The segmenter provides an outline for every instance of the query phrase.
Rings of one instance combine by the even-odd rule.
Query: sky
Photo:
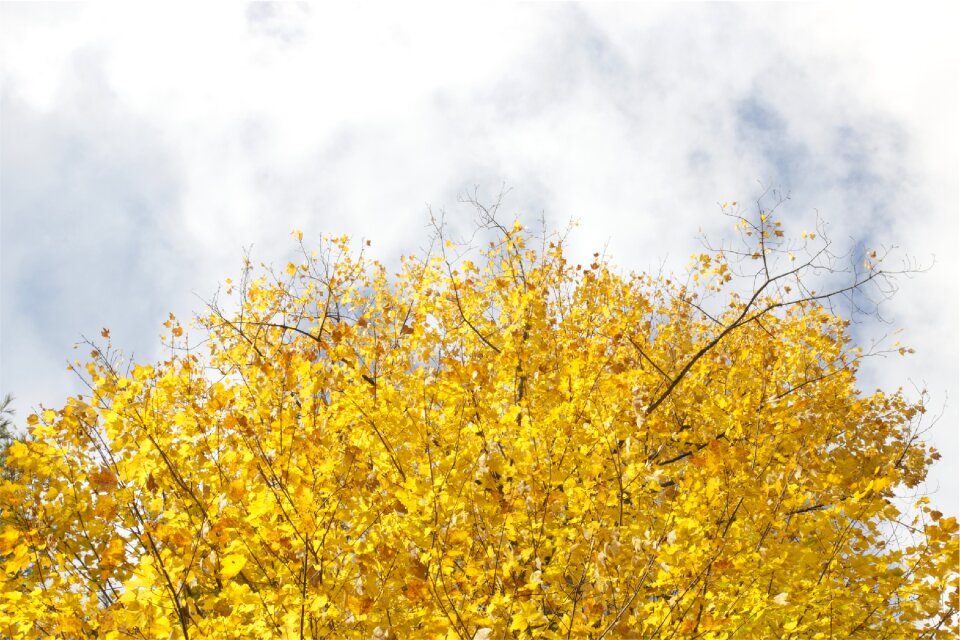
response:
[[[448,4],[317,6],[298,4],[1,4],[0,9],[0,393],[13,393],[20,422],[37,407],[58,407],[81,383],[65,369],[75,344],[109,326],[113,343],[140,362],[162,358],[159,336],[169,311],[184,319],[201,309],[223,279],[238,275],[245,247],[255,260],[284,266],[295,249],[289,233],[298,228],[309,242],[328,232],[371,240],[376,254],[387,261],[420,250],[429,236],[429,211],[442,211],[456,228],[470,225],[474,212],[457,200],[468,191],[490,201],[507,186],[502,212],[532,225],[542,216],[555,229],[577,220],[571,240],[574,256],[604,249],[620,267],[639,270],[684,268],[702,233],[717,241],[733,237],[718,202],[754,202],[767,187],[791,195],[779,211],[790,230],[810,229],[819,215],[838,247],[899,247],[897,255],[915,260],[925,271],[900,281],[900,291],[883,307],[884,323],[863,318],[852,330],[862,344],[886,335],[916,349],[911,357],[866,359],[859,379],[863,389],[927,389],[934,422],[927,436],[944,454],[925,487],[942,511],[958,513],[958,368],[958,202],[958,57],[955,14],[937,4]]]

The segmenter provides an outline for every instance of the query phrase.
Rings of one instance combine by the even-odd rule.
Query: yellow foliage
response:
[[[724,254],[698,257],[692,267],[705,291],[726,291],[729,303],[717,314],[702,313],[687,287],[664,279],[617,272],[596,255],[588,268],[568,264],[559,237],[534,243],[518,223],[470,261],[447,258],[452,242],[436,257],[404,259],[397,277],[336,238],[276,279],[243,274],[231,313],[214,306],[196,321],[207,337],[204,355],[182,349],[166,361],[120,373],[101,349],[88,368],[92,392],[30,419],[35,438],[8,451],[14,478],[0,485],[0,561],[5,575],[0,598],[0,635],[12,638],[673,638],[948,638],[956,627],[957,520],[923,506],[902,514],[894,492],[920,483],[933,454],[915,436],[922,409],[898,393],[862,395],[856,387],[857,356],[845,334],[846,322],[809,300],[789,300],[772,290],[749,301],[738,295]],[[170,318],[174,338],[185,331]],[[912,537],[901,528],[913,516]]]

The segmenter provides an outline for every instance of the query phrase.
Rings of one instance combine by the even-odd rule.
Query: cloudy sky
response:
[[[468,189],[490,199],[507,184],[504,212],[532,223],[542,215],[555,227],[577,219],[574,251],[605,249],[624,268],[683,267],[701,231],[718,240],[731,235],[717,202],[752,201],[767,185],[791,194],[781,211],[791,228],[810,228],[818,212],[838,245],[896,246],[931,269],[908,280],[884,311],[889,324],[863,322],[855,330],[862,341],[890,333],[917,350],[910,358],[868,360],[861,377],[864,388],[927,388],[935,413],[944,413],[928,434],[945,455],[927,487],[943,510],[957,513],[958,423],[958,63],[953,16],[916,3],[893,9],[858,4],[504,5],[324,8],[293,4],[140,6],[0,4],[1,151],[0,393],[14,393],[20,419],[39,405],[55,406],[80,389],[64,368],[80,338],[110,326],[114,343],[146,362],[160,357],[158,336],[168,311],[188,318],[225,278],[238,274],[242,249],[252,245],[255,259],[285,265],[294,228],[314,239],[329,232],[371,239],[380,258],[418,251],[427,236],[428,209],[445,211],[454,224],[467,224],[473,213],[456,201]]]

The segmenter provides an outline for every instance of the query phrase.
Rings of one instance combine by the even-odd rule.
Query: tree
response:
[[[246,264],[241,281],[225,283],[232,311],[215,299],[195,324],[205,335],[198,345],[172,315],[167,324],[172,355],[163,363],[123,367],[108,342],[83,368],[90,392],[28,418],[34,439],[11,446],[9,460],[20,476],[0,486],[0,555],[6,579],[0,599],[0,633],[11,638],[340,638],[949,638],[957,622],[958,521],[931,509],[925,497],[903,504],[938,454],[921,440],[923,407],[899,392],[864,394],[856,386],[857,367],[866,354],[850,342],[847,321],[831,310],[842,296],[861,306],[870,290],[885,293],[891,273],[876,253],[822,294],[809,284],[837,263],[819,232],[789,242],[768,209],[748,217],[729,204],[744,243],[696,256],[687,279],[619,272],[598,254],[586,267],[566,261],[563,235],[538,235],[498,222],[495,207],[480,209],[485,248],[451,241],[440,222],[434,248],[423,258],[405,258],[396,277],[341,238],[328,239],[317,254],[301,246],[304,258],[280,273]]]
[[[13,398],[12,394],[6,394],[0,404],[0,441],[7,445],[13,436],[12,429],[14,428],[13,417],[15,411],[12,406]]]
[[[13,395],[7,393],[0,402],[0,476],[9,479],[15,479],[15,472],[6,465],[6,461],[7,451],[14,441],[18,440],[16,433],[14,432],[15,426],[13,419],[15,414],[15,410],[12,406],[14,399]]]

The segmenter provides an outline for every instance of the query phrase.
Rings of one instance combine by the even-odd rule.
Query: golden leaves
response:
[[[220,577],[225,580],[229,580],[238,574],[247,563],[247,558],[241,554],[235,553],[228,555],[221,559]]]
[[[946,534],[955,534],[960,528],[956,517],[950,517],[948,518],[941,518],[939,522],[938,522],[940,530]]]
[[[246,484],[243,479],[238,478],[230,481],[227,490],[227,496],[234,502],[238,502],[242,499],[246,492]]]
[[[0,559],[8,582],[0,593],[0,630],[24,627],[23,635],[63,632],[78,620],[101,635],[136,632],[153,639],[187,631],[192,637],[292,637],[324,634],[337,637],[589,637],[701,637],[848,634],[873,610],[865,636],[910,637],[911,622],[945,615],[938,589],[955,571],[956,519],[919,504],[914,530],[925,544],[894,550],[880,534],[906,517],[888,500],[899,485],[919,482],[935,453],[910,439],[922,411],[902,396],[858,392],[844,322],[812,304],[782,310],[738,327],[696,361],[661,403],[656,399],[723,323],[735,320],[744,303],[732,295],[726,312],[709,319],[692,307],[693,294],[719,290],[736,271],[722,254],[693,256],[702,289],[650,276],[621,276],[596,254],[586,270],[567,265],[559,240],[542,256],[526,248],[525,231],[515,224],[499,242],[455,265],[436,259],[404,259],[396,278],[337,238],[270,279],[243,274],[235,313],[214,309],[198,321],[211,348],[205,358],[175,350],[168,360],[117,375],[98,357],[88,370],[96,397],[27,418],[36,440],[11,445],[6,460],[20,476],[0,485]],[[42,592],[44,607],[23,607],[23,595]],[[767,242],[783,236],[775,221],[766,220]],[[184,331],[172,314],[164,324],[177,339]],[[119,594],[84,599],[108,583]]]
[[[110,494],[97,496],[93,513],[98,517],[111,521],[115,518],[118,512],[118,506],[116,502]]]
[[[107,569],[120,566],[126,557],[126,552],[125,541],[117,535],[111,537],[110,541],[100,557],[100,566]]]
[[[6,525],[0,534],[0,553],[4,554],[8,554],[20,537],[20,534],[16,527],[10,525]]]
[[[109,469],[105,467],[101,467],[94,472],[90,474],[89,479],[91,486],[98,492],[104,493],[116,490],[118,485],[116,475]]]

